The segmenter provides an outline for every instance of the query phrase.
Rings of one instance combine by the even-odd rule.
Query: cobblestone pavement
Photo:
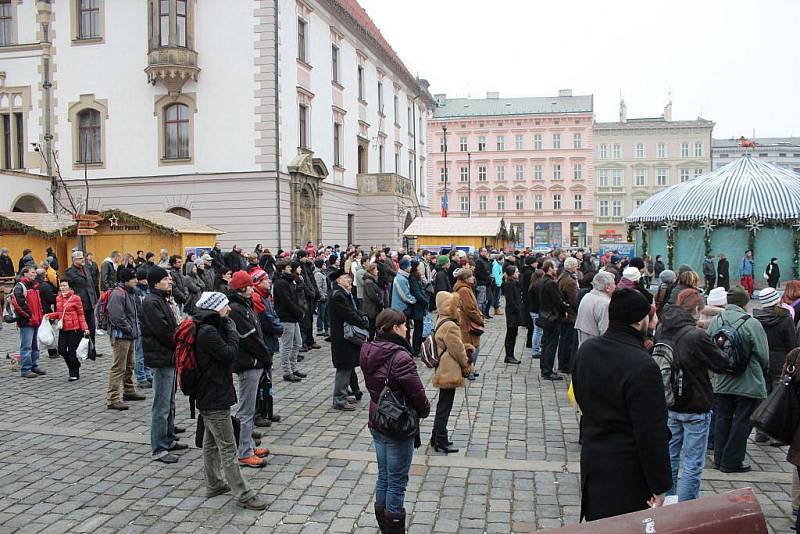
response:
[[[149,401],[132,403],[128,412],[112,412],[105,408],[106,378],[111,356],[107,340],[97,342],[105,356],[83,365],[80,382],[68,383],[66,367],[61,359],[41,359],[48,376],[25,380],[10,370],[9,360],[0,362],[0,392],[0,532],[344,532],[377,533],[372,510],[372,495],[376,474],[365,400],[355,413],[331,410],[332,367],[328,345],[307,354],[302,368],[310,377],[299,384],[275,383],[276,410],[284,420],[267,430],[264,442],[276,453],[266,469],[245,471],[246,479],[271,502],[266,512],[242,511],[226,495],[205,500],[200,451],[192,447],[172,466],[149,460]],[[567,384],[543,381],[521,338],[516,349],[524,364],[515,367],[502,363],[504,326],[501,318],[491,321],[481,347],[480,379],[457,393],[450,425],[459,454],[444,456],[424,446],[416,451],[406,498],[411,533],[444,532],[527,532],[577,522],[579,514],[579,453],[576,416],[566,397]],[[747,449],[752,472],[733,476],[707,469],[703,483],[703,492],[721,492],[750,485],[756,491],[773,533],[789,530],[791,477],[784,450],[750,443]],[[178,423],[190,429],[182,440],[193,444],[194,421],[189,418],[187,399],[178,393]],[[0,335],[0,353],[17,350],[17,329],[7,326]],[[419,366],[433,405],[438,391],[430,386],[431,371]],[[422,423],[423,443],[431,431],[431,417]]]

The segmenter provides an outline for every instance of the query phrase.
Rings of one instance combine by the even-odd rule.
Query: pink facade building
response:
[[[593,95],[573,96],[571,90],[561,90],[556,97],[501,98],[498,93],[489,92],[486,99],[449,99],[444,95],[434,95],[438,105],[428,120],[427,136],[428,144],[429,209],[432,215],[442,214],[442,201],[446,191],[449,217],[502,217],[509,228],[514,228],[518,247],[546,248],[559,247],[592,247],[594,206],[593,191]]]

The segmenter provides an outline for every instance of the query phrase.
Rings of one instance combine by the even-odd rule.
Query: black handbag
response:
[[[418,416],[413,408],[406,403],[404,398],[400,397],[392,391],[388,384],[395,356],[398,351],[394,351],[388,365],[385,383],[378,400],[372,420],[372,429],[390,438],[401,440],[406,439],[415,435],[418,427]]]
[[[800,423],[800,402],[793,381],[796,370],[794,363],[788,366],[779,383],[774,386],[772,391],[768,396],[756,409],[750,417],[754,427],[774,439],[783,443],[790,443]]]
[[[558,328],[560,324],[560,319],[557,314],[549,311],[540,313],[535,322],[535,325],[545,330],[553,330]]]

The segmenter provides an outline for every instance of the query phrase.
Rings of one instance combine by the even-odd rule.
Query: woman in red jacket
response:
[[[57,307],[55,312],[46,315],[47,319],[54,321],[63,321],[59,332],[58,351],[65,361],[69,371],[69,382],[79,381],[79,373],[80,363],[75,352],[83,336],[89,336],[89,330],[85,318],[81,298],[73,292],[68,281],[64,280],[59,283],[59,293],[57,297]]]

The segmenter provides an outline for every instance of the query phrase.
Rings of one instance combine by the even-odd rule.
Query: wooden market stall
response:
[[[416,250],[426,249],[436,251],[442,248],[455,248],[476,250],[482,247],[503,249],[513,242],[506,230],[504,234],[505,225],[502,218],[496,217],[471,217],[467,218],[459,217],[419,217],[414,219],[404,232],[404,236],[408,237]]]
[[[60,260],[66,257],[67,247],[65,236],[74,235],[76,224],[69,215],[63,215],[57,216],[51,213],[0,212],[0,247],[7,248],[16,268],[21,257],[24,249],[30,249],[34,259],[38,262],[45,259],[46,248],[52,248]]]

